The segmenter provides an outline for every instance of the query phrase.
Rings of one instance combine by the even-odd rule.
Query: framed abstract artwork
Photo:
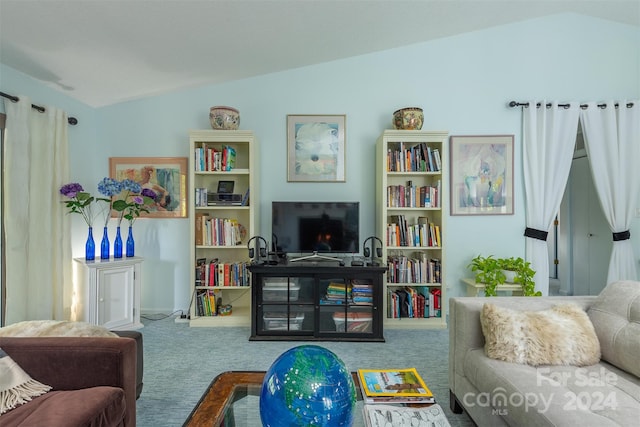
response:
[[[450,197],[451,215],[511,215],[514,211],[513,176],[513,153],[514,135],[488,135],[486,136],[450,136],[450,189],[451,193]]]
[[[155,204],[149,208],[149,213],[141,212],[140,218],[187,218],[187,157],[182,157],[109,157],[110,177],[119,180],[130,179],[140,184],[142,188],[148,188],[156,192]],[[118,216],[117,212],[111,216]],[[127,196],[122,195],[115,198]]]
[[[345,135],[346,115],[287,115],[287,142],[288,169],[287,181],[292,182],[345,182],[346,173],[345,168]]]

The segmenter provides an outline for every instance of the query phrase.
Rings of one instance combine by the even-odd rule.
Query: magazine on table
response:
[[[386,427],[390,426],[397,427],[430,427],[434,426],[443,427],[451,427],[442,409],[438,404],[421,407],[412,407],[388,405],[363,405],[363,413],[366,427]]]
[[[434,403],[435,399],[433,394],[415,368],[404,368],[402,369],[358,369],[358,376],[363,397],[364,403]]]

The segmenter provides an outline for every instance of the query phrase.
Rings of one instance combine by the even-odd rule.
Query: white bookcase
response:
[[[251,297],[249,272],[243,269],[249,264],[247,242],[257,231],[256,224],[259,195],[257,183],[257,150],[255,137],[252,131],[192,130],[189,134],[190,143],[189,164],[189,188],[190,258],[191,262],[190,285],[191,293],[190,326],[216,327],[221,326],[249,326],[251,318]],[[202,193],[204,188],[209,195],[217,192],[220,181],[233,183],[233,194],[240,194],[245,203],[234,200],[208,200]],[[233,167],[220,169],[222,162],[215,167],[214,152],[223,152],[230,149],[234,154]],[[232,305],[231,314],[214,316],[212,306],[214,302],[223,306]],[[214,280],[213,269],[219,269],[220,265],[231,267],[225,281],[225,273],[218,270],[218,282]],[[245,273],[244,280],[233,280],[233,266]],[[197,267],[198,260],[205,260],[205,267]],[[196,155],[196,149],[200,149],[206,160]],[[201,197],[196,197],[196,188]],[[207,156],[207,149],[211,155]]]
[[[383,241],[381,262],[389,267],[386,275],[383,310],[385,310],[384,328],[446,328],[445,286],[443,282],[445,275],[446,226],[445,221],[448,192],[445,187],[445,173],[448,163],[447,143],[448,133],[443,131],[425,131],[385,130],[377,140],[376,153],[376,213],[376,234]],[[428,301],[430,293],[433,299],[439,298],[440,303],[438,316],[425,317],[419,316],[419,310],[397,314],[398,310],[393,310],[393,298],[407,298],[403,292],[409,289],[413,294],[412,298],[419,299],[418,294],[422,294]],[[425,168],[416,159],[423,158],[427,159]],[[424,202],[428,193],[430,201]],[[424,188],[422,197],[419,193]]]

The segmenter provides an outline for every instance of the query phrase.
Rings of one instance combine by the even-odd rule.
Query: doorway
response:
[[[561,205],[555,242],[558,263],[557,276],[560,295],[597,295],[606,285],[609,262],[613,245],[610,228],[604,215],[598,198],[584,144],[581,125],[579,126],[576,141],[576,147],[567,184]],[[549,244],[555,244],[552,239]]]

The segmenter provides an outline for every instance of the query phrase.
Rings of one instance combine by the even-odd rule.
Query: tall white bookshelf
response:
[[[246,270],[246,277],[240,284],[232,279],[217,282],[201,280],[196,260],[205,260],[206,266],[235,264],[240,270],[243,264],[249,265],[247,243],[251,236],[257,233],[259,189],[257,185],[257,154],[256,139],[252,131],[192,130],[189,134],[189,190],[190,258],[191,262],[190,283],[191,294],[190,327],[249,326],[251,318],[251,289],[250,274]],[[248,199],[243,203],[208,203],[207,197],[203,197],[203,188],[208,194],[217,193],[219,181],[233,182],[233,193],[244,196],[248,193]],[[233,307],[230,315],[213,315],[211,310],[206,311],[201,302],[205,295],[215,295],[215,302],[221,299],[223,307],[229,304]],[[206,160],[199,156],[226,150],[234,154],[233,167],[216,166],[212,155]],[[221,224],[225,227],[231,224],[223,238],[207,229],[207,222],[209,227],[214,227],[213,223]],[[200,149],[200,155],[196,155],[196,149]],[[196,197],[196,188],[201,197]],[[208,271],[206,277],[212,277]]]
[[[444,283],[445,271],[446,224],[445,220],[448,195],[445,185],[444,175],[448,164],[447,149],[448,131],[385,130],[376,141],[376,213],[376,234],[382,241],[382,263],[386,262],[389,268],[384,285],[384,328],[446,328],[446,287]],[[419,315],[419,310],[403,315],[392,309],[394,299],[408,290],[415,299],[421,294],[428,300],[432,293],[432,307],[439,297],[439,311],[434,311],[432,317]]]

